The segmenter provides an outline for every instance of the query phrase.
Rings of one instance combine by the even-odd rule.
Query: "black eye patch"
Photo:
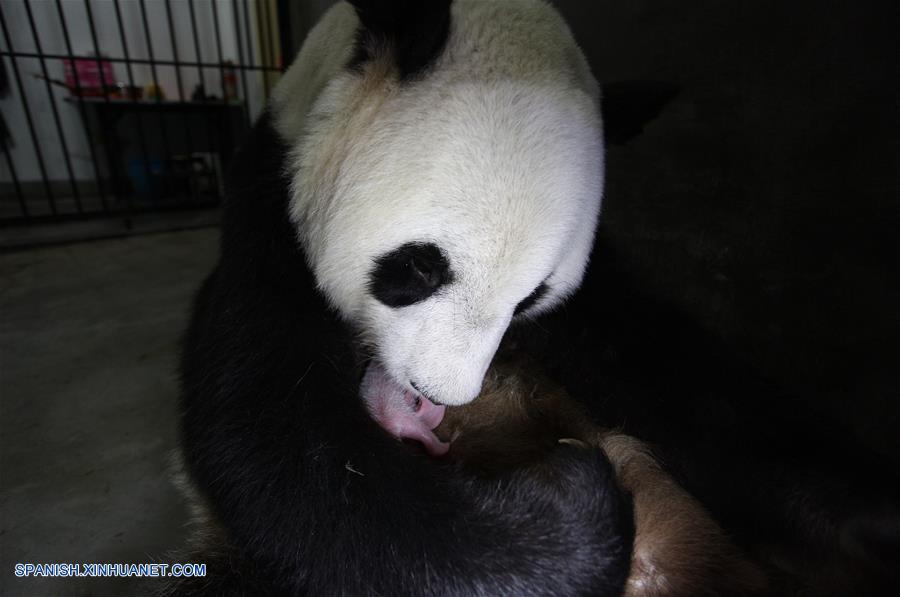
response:
[[[514,315],[517,315],[528,309],[537,303],[547,292],[549,288],[545,282],[541,282],[526,298],[519,302],[514,311]]]
[[[442,286],[452,281],[453,276],[447,259],[438,246],[430,243],[408,243],[375,259],[375,266],[370,275],[369,289],[373,296],[382,303],[394,308],[412,305],[429,297]]]

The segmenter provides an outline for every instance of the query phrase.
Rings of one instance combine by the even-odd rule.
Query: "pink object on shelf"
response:
[[[78,58],[64,61],[65,67],[65,78],[66,84],[73,93],[77,94],[80,86],[81,96],[99,96],[104,94],[104,83],[107,89],[116,87],[116,80],[111,62],[102,58]],[[77,72],[77,81],[75,76]]]

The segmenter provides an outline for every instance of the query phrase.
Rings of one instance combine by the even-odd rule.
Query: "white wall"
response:
[[[249,62],[244,9],[246,2],[254,62],[261,64],[260,37],[257,24],[257,3],[266,0],[194,0],[200,57],[204,63],[219,63],[213,17],[213,1],[218,13],[222,60],[240,61],[236,24],[240,31],[244,64]],[[67,180],[68,176],[44,80],[31,76],[41,72],[40,60],[31,58],[18,58],[18,67],[49,177],[53,180]],[[19,179],[23,181],[40,180],[40,175],[10,57],[4,56],[4,62],[10,87],[9,94],[0,101],[0,110],[12,137],[11,152]],[[51,86],[77,180],[93,180],[89,148],[77,105],[63,100],[69,93],[61,86]],[[30,0],[42,51],[47,54],[67,54],[56,0]],[[0,0],[0,4],[11,40],[0,34],[3,49],[35,53],[37,49],[29,24],[24,0]],[[93,15],[100,52],[107,57],[125,58],[113,0],[88,0]],[[61,0],[74,55],[87,56],[94,52],[85,0]],[[165,0],[144,0],[154,58],[158,60],[174,60]],[[130,58],[150,59],[139,0],[120,0],[124,34]],[[198,62],[192,31],[189,1],[170,0],[178,58],[183,61]],[[251,119],[258,115],[264,102],[263,74],[258,71],[245,71]],[[157,65],[157,77],[169,100],[179,99],[175,67]],[[185,99],[189,98],[201,75],[196,67],[181,67],[180,72]],[[207,93],[222,96],[219,68],[206,68],[202,74]],[[150,65],[134,64],[132,70],[135,85],[144,86],[153,82]],[[64,80],[63,60],[46,59],[49,77]],[[128,72],[125,63],[113,63],[117,81],[128,82]],[[0,182],[11,182],[11,176],[5,160],[0,160]],[[243,98],[244,92],[238,71],[238,95]],[[274,2],[270,2],[269,14],[274,15]]]

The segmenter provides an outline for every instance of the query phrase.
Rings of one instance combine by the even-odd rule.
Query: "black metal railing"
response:
[[[0,123],[0,224],[17,224],[217,205],[221,199],[223,172],[241,138],[263,106],[275,80],[291,57],[287,0],[0,0],[0,29],[2,33],[0,95],[3,119]]]

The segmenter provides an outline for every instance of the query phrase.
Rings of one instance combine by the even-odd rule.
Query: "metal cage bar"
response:
[[[204,95],[203,102],[207,101],[205,95],[205,84],[202,57],[197,26],[194,0],[188,0],[195,54],[197,61],[198,76]],[[211,147],[215,145],[213,132],[208,119],[204,119],[203,122],[208,144]],[[218,187],[219,182],[222,178],[222,174],[215,163],[212,166],[214,184]]]
[[[60,118],[55,96],[42,52],[42,48],[30,2],[26,2],[25,6],[30,30],[36,48],[43,77],[56,131],[63,157],[77,211],[83,214],[83,208],[73,169],[66,139]]]
[[[93,13],[91,7],[91,0],[84,0],[84,4],[88,21],[94,53],[98,57],[96,62],[103,92],[102,95],[104,103],[108,106],[110,103],[110,99],[106,89],[107,87],[102,62],[100,58],[100,46],[93,17]],[[110,134],[109,130],[101,124],[100,129],[103,139],[104,147],[107,157],[107,161],[110,161],[110,154],[119,154],[118,145],[115,141],[114,134]],[[118,204],[120,194],[121,180],[120,182],[117,170],[111,169],[110,176],[113,180],[114,195]],[[139,125],[139,133],[143,136],[143,129]],[[78,90],[79,97],[81,97],[81,89]],[[74,56],[67,59],[74,61]],[[73,70],[77,70],[73,62]],[[85,126],[90,126],[86,120]],[[129,208],[131,207],[129,198]],[[123,46],[126,48],[127,55],[127,46]]]
[[[126,63],[148,65],[152,62],[157,65],[166,66],[194,67],[209,68],[218,68],[220,64],[194,61],[180,61],[156,59],[152,61],[148,59],[103,56],[102,60],[114,63]],[[38,58],[43,57],[47,59],[66,60],[80,57],[63,54],[48,53],[40,54],[32,52],[24,52],[0,51],[0,55],[5,56],[28,58]],[[277,73],[284,72],[282,67],[272,65],[236,64],[235,67],[243,70],[258,71],[267,71]]]
[[[175,62],[179,62],[179,54],[170,0],[165,0],[166,17],[169,30],[169,36],[172,53]],[[190,123],[186,114],[182,114],[182,122],[185,140],[188,156],[193,156],[194,152],[193,138],[190,131]],[[175,66],[175,71],[178,93],[181,101],[186,100],[180,66]],[[191,188],[190,199],[195,200],[198,198]]]
[[[280,73],[290,47],[287,0],[216,0],[177,2],[166,0],[158,7],[141,0],[126,6],[120,0],[75,2],[31,0],[0,1],[0,28],[5,39],[0,58],[9,62],[9,95],[0,101],[13,103],[23,116],[0,127],[0,172],[0,225],[42,223],[89,217],[119,217],[146,211],[214,206],[220,202],[223,171],[241,138],[268,98],[273,73]],[[150,97],[143,88],[152,83],[157,90],[167,86],[174,98]],[[44,27],[47,18],[59,21],[59,27]],[[130,31],[144,36],[144,44],[128,35]],[[184,56],[185,48],[193,48],[194,56]],[[65,69],[65,81],[53,78]]]
[[[88,138],[88,145],[95,182],[103,211],[108,213],[109,209],[105,188],[99,168],[95,145],[92,139]],[[56,7],[62,31],[67,54],[73,56],[74,54],[62,4],[62,0],[56,0]],[[83,123],[88,121],[88,116],[84,101],[82,94],[82,88],[80,78],[76,69],[72,69],[75,86],[79,113]]]
[[[23,84],[17,61],[14,56],[11,62],[13,72],[26,120],[27,127],[39,168],[43,184],[52,214],[57,215],[55,197],[51,187],[47,172],[43,154],[41,150],[33,119],[26,96],[25,88]],[[13,51],[12,38],[9,33],[2,5],[0,2],[0,23],[7,45],[11,54]]]
[[[114,7],[119,38],[126,61],[125,63],[129,87],[125,96],[133,102],[138,102],[132,91],[134,84],[134,78],[132,64],[129,60],[129,51],[123,25],[119,0],[114,0]],[[149,161],[149,153],[147,145],[143,114],[137,113],[135,117],[136,128],[143,161],[143,167],[145,175],[148,179],[152,177]],[[133,199],[129,192],[126,196],[126,203],[129,210],[134,208]],[[103,96],[107,106],[109,103],[109,95],[104,88]],[[89,17],[93,33],[95,30],[92,14],[89,10]],[[101,125],[108,137],[110,133],[106,127]],[[91,0],[85,0],[88,7]],[[94,32],[94,45],[97,44]],[[111,136],[115,136],[116,132],[112,131]],[[99,54],[99,49],[94,51]]]
[[[244,63],[244,56],[242,34],[240,26],[240,21],[238,17],[238,0],[232,0],[232,12],[235,28],[235,37],[237,44],[239,65]],[[240,70],[241,87],[243,92],[244,108],[244,115],[246,123],[249,125],[250,118],[249,111],[249,95],[247,85],[247,76],[245,71]]]

